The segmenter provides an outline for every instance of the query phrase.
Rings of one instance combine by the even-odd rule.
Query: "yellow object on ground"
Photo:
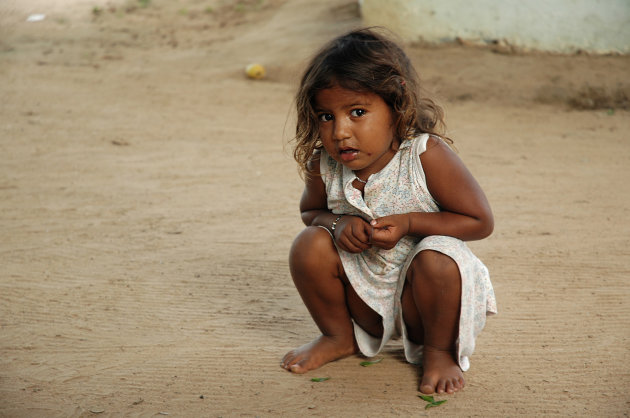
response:
[[[258,64],[254,63],[247,66],[245,71],[247,76],[250,78],[255,79],[261,79],[265,77],[266,73],[266,71],[264,67],[260,64]]]

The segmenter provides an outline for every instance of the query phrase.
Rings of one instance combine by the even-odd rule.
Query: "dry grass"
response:
[[[611,91],[602,87],[584,86],[567,99],[567,103],[571,108],[583,110],[612,109],[630,109],[630,88],[626,87],[619,87]]]
[[[558,86],[546,86],[538,90],[534,100],[539,103],[556,105],[560,104],[568,106],[570,109],[583,110],[630,110],[630,86],[624,86],[620,85],[615,88],[608,88],[600,86],[584,85],[578,89],[567,88]]]

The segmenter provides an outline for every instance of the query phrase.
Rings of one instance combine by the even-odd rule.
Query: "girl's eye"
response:
[[[323,122],[327,122],[332,120],[333,119],[333,115],[324,113],[319,115],[319,120]]]
[[[355,117],[359,117],[364,115],[367,112],[363,109],[355,109],[351,111],[351,116]]]

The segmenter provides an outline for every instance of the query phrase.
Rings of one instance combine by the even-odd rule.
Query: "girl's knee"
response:
[[[309,226],[302,231],[295,239],[291,248],[289,257],[291,264],[317,263],[321,263],[326,261],[332,259],[331,255],[336,254],[336,248],[330,235],[325,229],[314,226]]]
[[[412,282],[419,279],[423,284],[436,284],[443,285],[449,282],[460,282],[460,277],[459,268],[456,262],[450,257],[440,252],[431,250],[423,250],[416,255],[411,263],[407,277]]]

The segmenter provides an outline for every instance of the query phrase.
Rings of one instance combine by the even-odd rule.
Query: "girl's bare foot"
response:
[[[440,393],[446,393],[451,394],[463,388],[465,384],[462,371],[453,358],[453,353],[449,350],[441,350],[431,347],[425,345],[423,352],[423,367],[424,371],[420,387],[420,391],[425,394]]]
[[[336,338],[322,335],[311,342],[288,352],[282,360],[281,367],[292,372],[300,374],[320,367],[327,363],[356,353],[358,350],[353,338],[346,341]]]

